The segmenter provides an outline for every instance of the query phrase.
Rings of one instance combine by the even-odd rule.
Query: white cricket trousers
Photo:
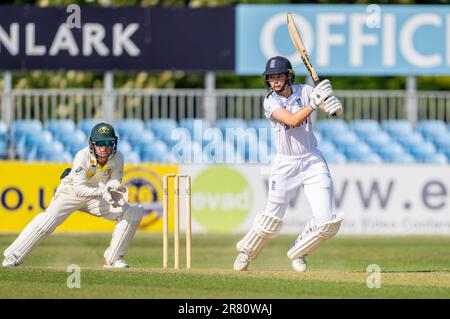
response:
[[[296,193],[299,187],[303,186],[306,197],[312,210],[312,217],[307,226],[307,228],[313,227],[324,223],[332,219],[333,201],[333,190],[332,181],[328,167],[320,151],[316,151],[302,156],[295,156],[277,155],[274,159],[272,165],[272,171],[269,180],[269,189],[266,212],[279,218],[283,218],[290,200]]]
[[[129,204],[115,208],[100,197],[77,197],[71,194],[69,189],[66,185],[60,184],[56,193],[45,212],[37,215],[25,228],[18,237],[4,252],[4,256],[13,260],[16,265],[21,264],[28,254],[44,239],[49,235],[71,215],[75,211],[83,211],[98,217],[102,217],[112,221],[118,221],[114,230],[111,245],[105,253],[105,258],[109,261],[114,262],[121,255],[125,254],[144,212],[141,207],[131,209]]]

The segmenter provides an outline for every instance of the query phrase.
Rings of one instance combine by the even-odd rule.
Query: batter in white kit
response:
[[[292,266],[295,271],[302,272],[307,271],[306,257],[322,243],[336,234],[343,219],[343,214],[333,214],[333,196],[332,181],[328,167],[321,153],[317,148],[317,142],[312,129],[310,114],[317,110],[339,115],[342,113],[342,106],[339,100],[335,97],[329,80],[323,80],[314,88],[308,85],[294,84],[294,71],[289,60],[283,57],[277,56],[268,60],[264,74],[265,78],[265,85],[269,92],[264,101],[265,116],[270,121],[274,140],[277,152],[272,164],[272,171],[269,181],[269,189],[266,210],[255,217],[254,223],[243,239],[238,242],[236,247],[239,252],[234,264],[234,269],[239,272],[247,269],[251,260],[255,259],[270,239],[274,238],[281,229],[284,215],[291,197],[296,193],[297,189],[303,185],[305,194],[312,210],[313,215],[300,235],[289,247],[287,255],[292,261]]]

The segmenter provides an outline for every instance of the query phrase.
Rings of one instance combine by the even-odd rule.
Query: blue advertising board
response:
[[[319,75],[427,75],[450,74],[450,6],[444,5],[299,5],[237,5],[236,10],[236,72],[240,74],[262,74],[267,59],[276,55],[282,55],[290,58],[298,74],[306,74],[306,70],[289,37],[286,20],[286,12],[292,12],[299,31]]]

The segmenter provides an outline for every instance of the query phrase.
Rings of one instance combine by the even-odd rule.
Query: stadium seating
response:
[[[419,121],[416,125],[416,131],[422,134],[425,139],[428,140],[433,140],[433,139],[446,134],[449,132],[446,125],[443,121]]]
[[[383,121],[381,125],[384,131],[388,133],[391,137],[401,136],[405,136],[410,134],[413,133],[413,127],[409,121],[405,120],[385,120],[387,121]]]
[[[328,163],[335,164],[343,164],[347,162],[346,158],[342,153],[336,152],[326,152],[322,151],[322,153],[325,159]]]
[[[380,134],[379,133],[381,129],[380,126],[378,122],[374,120],[354,120],[356,121],[352,121],[349,125],[350,130],[352,131],[358,136],[363,139],[365,139],[372,135]]]
[[[223,119],[219,119],[216,123],[216,127],[218,127],[222,132],[225,136],[227,128],[228,129],[246,129],[247,125],[246,121],[240,118],[227,118]]]
[[[349,129],[347,125],[343,120],[337,119],[335,120],[323,120],[318,122],[314,127],[314,129],[321,133],[321,134],[324,138],[328,138],[339,135],[349,131]]]
[[[79,129],[87,136],[90,136],[91,131],[94,126],[103,121],[100,119],[83,119],[78,122],[77,127]]]
[[[142,120],[138,119],[125,119],[114,122],[114,126],[117,134],[119,136],[120,140],[127,140],[139,138],[139,135],[144,131],[145,127],[144,123]]]
[[[75,131],[76,127],[74,121],[70,119],[67,119],[63,120],[50,120],[44,124],[45,131],[46,130],[47,130],[51,133],[55,139],[64,138],[64,136],[70,135]]]
[[[195,162],[212,163],[260,163],[269,164],[276,152],[274,146],[270,124],[266,119],[255,119],[247,122],[239,118],[219,119],[214,127],[204,119],[188,118],[177,122],[173,119],[153,119],[147,122],[137,119],[118,120],[114,123],[119,139],[118,150],[122,152],[127,163],[155,162],[168,163],[191,163]],[[314,127],[319,149],[330,164],[355,163],[375,164],[384,163],[419,163],[442,164],[450,163],[450,127],[442,121],[419,121],[415,127],[405,120],[388,120],[381,123],[371,120],[358,120],[347,122],[339,120],[323,120],[316,123]],[[12,143],[18,158],[30,161],[41,161],[70,162],[78,151],[88,146],[88,137],[93,126],[101,120],[80,120],[76,125],[72,120],[51,120],[45,123],[34,120],[22,120],[14,122],[10,129],[0,120],[0,158],[8,158],[8,142]],[[201,134],[196,133],[197,127],[201,127]]]
[[[0,159],[2,158],[6,158],[8,154],[9,135],[7,125],[2,121],[0,121]]]
[[[186,119],[180,120],[178,127],[184,128],[188,130],[191,135],[192,138],[199,142],[201,142],[204,131],[211,127],[211,126],[207,120],[203,119],[198,119],[188,118]]]
[[[170,135],[171,131],[177,127],[177,122],[173,119],[167,118],[169,119],[153,119],[149,121],[145,124],[145,127],[153,132],[156,137],[160,139],[165,136]]]
[[[31,135],[38,132],[42,131],[42,123],[38,120],[18,120],[12,124],[11,132],[12,134],[12,138],[15,145],[24,135]]]

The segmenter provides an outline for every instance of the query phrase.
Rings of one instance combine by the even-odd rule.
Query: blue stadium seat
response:
[[[120,138],[122,140],[128,140],[137,136],[143,132],[145,128],[144,122],[140,119],[123,119],[121,120],[117,120],[114,124],[115,130],[116,128],[116,133]]]
[[[316,136],[317,144],[320,145],[320,144],[324,139],[320,132],[316,131],[315,133],[314,131],[315,138]]]
[[[203,158],[202,147],[200,143],[196,141],[191,141],[193,142],[178,145],[170,150],[171,155],[175,162],[176,163],[203,163]]]
[[[234,145],[225,142],[221,145],[210,144],[210,145],[203,149],[203,154],[205,163],[226,163],[230,164],[237,163],[244,163],[245,159],[239,154],[235,152]]]
[[[240,118],[225,118],[217,120],[216,125],[222,132],[225,136],[226,132],[226,129],[239,129],[237,128],[246,129],[247,127],[247,122],[244,120]]]
[[[125,157],[125,154],[127,154],[133,151],[133,149],[131,145],[125,140],[118,143],[117,150],[121,152]]]
[[[132,149],[141,147],[141,145],[150,143],[156,139],[155,135],[154,135],[153,131],[149,130],[150,129],[146,129],[142,131],[141,131],[136,134],[131,134],[129,135],[125,138],[119,137],[118,142],[119,146],[121,142],[127,142],[131,145]]]
[[[74,131],[69,135],[61,135],[57,138],[60,142],[64,144],[66,151],[71,145],[75,144],[79,144],[84,143],[86,147],[88,144],[88,138],[83,131],[77,129]]]
[[[335,148],[334,144],[328,141],[323,141],[319,144],[318,145],[318,149],[325,153],[329,153],[336,152],[336,148]]]
[[[256,119],[249,121],[247,124],[248,128],[252,128],[255,129],[259,139],[262,140],[260,139],[266,140],[268,144],[271,142],[272,138],[271,124],[270,123],[267,119]]]
[[[8,141],[9,143],[8,129],[6,125],[3,121],[0,121],[0,158],[6,158],[8,154]]]
[[[347,162],[345,155],[339,152],[326,152],[322,151],[322,153],[327,163],[338,164],[343,164]]]
[[[397,142],[402,145],[402,146],[408,150],[409,150],[413,148],[417,145],[419,145],[425,143],[425,141],[421,134],[420,134],[416,132],[410,133],[412,134],[397,137]]]
[[[359,158],[357,159],[363,158],[370,157],[370,155],[374,155],[371,149],[366,143],[361,142],[357,142],[343,147],[343,151],[348,160],[355,158]]]
[[[59,136],[65,135],[69,135],[75,131],[76,127],[74,121],[70,119],[53,119],[48,121],[44,124],[44,128],[52,133],[53,136],[57,139],[59,139]]]
[[[6,123],[4,123],[4,122],[0,120],[0,136],[1,136],[8,133],[8,129]]]
[[[435,120],[429,120],[425,121],[418,121],[416,125],[416,131],[420,132],[424,137],[424,138],[428,140],[432,140],[434,138],[442,135],[446,135],[449,132],[446,125],[443,121]]]
[[[134,151],[140,152],[143,149],[153,144],[154,142],[158,141],[155,137],[151,131],[147,130],[140,134],[127,141],[123,141],[129,143]],[[121,142],[119,139],[119,146]]]
[[[263,164],[270,164],[272,160],[276,153],[276,152],[275,148],[263,141],[259,141],[258,146],[257,162]],[[250,160],[252,159],[251,155],[250,157],[249,156]]]
[[[72,156],[73,157],[81,150],[89,146],[87,141],[74,140],[76,141],[71,142],[66,148],[66,149]]]
[[[88,138],[84,133],[82,130],[77,129],[68,135],[65,134],[57,136],[53,136],[54,139],[56,139],[62,143],[63,143],[65,148],[67,149],[69,145],[74,143],[74,141],[79,142],[77,143],[84,142],[87,146]]]
[[[15,144],[21,139],[23,135],[31,135],[38,132],[42,131],[42,123],[38,120],[18,120],[12,124],[11,130],[13,140]]]
[[[204,133],[202,141],[202,146],[204,147],[212,143],[218,144],[216,143],[222,143],[225,141],[221,131],[219,128],[217,128],[214,127],[209,129]]]
[[[422,153],[417,155],[416,154],[416,159],[420,161],[420,162],[432,164],[447,164],[448,162],[447,158],[444,154],[434,153]]]
[[[152,142],[139,149],[139,154],[141,158],[141,161],[146,162],[153,162],[151,161],[159,162],[162,160],[159,160],[169,152],[167,145],[162,141],[160,140],[153,140]]]
[[[243,129],[239,128],[235,130],[236,136],[225,136],[225,137],[229,143],[234,144],[236,152],[239,154],[248,162],[250,155],[252,156],[252,160],[253,162],[257,161],[258,143],[258,138],[255,130],[253,129],[247,130],[249,129]],[[230,139],[233,138],[233,140]]]
[[[351,132],[344,132],[339,134],[331,136],[329,138],[337,148],[341,150],[347,148],[345,147],[351,146],[359,142],[359,140],[355,133]]]
[[[442,135],[435,139],[434,140],[433,142],[437,149],[441,152],[447,149],[450,149],[450,133],[444,135]]]
[[[433,144],[429,142],[426,142],[415,146],[410,149],[410,152],[418,162],[427,162],[433,160],[434,160],[435,156],[433,155],[437,155],[436,150],[436,149]]]
[[[345,132],[349,131],[347,124],[342,120],[340,119],[337,119],[333,120],[322,120],[318,122],[317,123],[314,127],[315,130],[319,131],[324,138],[328,138],[338,134],[342,134]]]
[[[59,141],[63,144],[66,151],[71,154],[72,157],[74,157],[78,151],[88,146],[88,138],[83,131],[82,131],[78,129],[77,130],[73,132],[70,136],[61,136],[59,137]]]
[[[122,153],[124,157],[124,162],[128,164],[138,164],[141,162],[140,157],[138,153],[133,151],[127,151],[129,152]]]
[[[45,158],[39,159],[42,161],[52,162],[65,163],[72,163],[72,157],[70,153],[66,152],[58,153],[50,152],[45,155]]]
[[[161,141],[162,140],[170,147],[172,147],[179,143],[189,143],[193,140],[193,136],[190,133],[186,128],[181,128],[175,127],[172,131],[161,137]]]
[[[270,130],[271,129],[271,125],[269,121],[270,120],[264,119],[256,119],[248,121],[247,125],[248,127],[252,127],[256,129],[261,128],[265,128]]]
[[[177,124],[175,120],[170,118],[166,118],[162,119],[153,119],[147,122],[146,124],[146,128],[151,130],[158,139],[160,139],[164,137],[165,136],[170,136],[172,130],[176,128]]]
[[[414,159],[400,144],[393,142],[393,143],[381,146],[377,151],[378,155],[386,162],[391,163],[411,163],[415,161]]]
[[[442,154],[446,156],[448,161],[450,162],[450,149],[446,149],[442,151]]]
[[[416,163],[416,161],[413,156],[405,152],[403,153],[387,153],[383,154],[383,160],[386,162],[390,163],[407,164],[411,164]]]
[[[36,151],[40,148],[44,147],[48,144],[52,143],[53,139],[52,134],[48,131],[39,131],[32,134],[27,133],[27,135],[23,135],[20,140],[16,145],[16,154],[20,157],[18,158],[29,160],[33,158]]]
[[[382,147],[392,143],[393,142],[389,135],[388,134],[384,132],[380,132],[379,134],[368,136],[365,140],[365,141],[372,149],[372,150],[376,151]]]
[[[384,131],[386,131],[390,136],[394,138],[403,136],[411,134],[413,132],[413,128],[410,122],[406,120],[384,120],[381,125]]]
[[[61,161],[64,159],[62,159],[62,155],[64,152],[64,147],[62,143],[58,141],[53,141],[37,147],[36,157],[34,158],[40,161],[59,161],[59,159],[58,155],[60,155],[61,157]]]
[[[7,140],[0,138],[0,159],[5,158],[8,156],[8,144]]]
[[[377,154],[373,153],[348,153],[347,160],[347,162],[352,162],[368,164],[378,164],[383,163],[383,161]]]
[[[354,132],[357,136],[363,139],[364,139],[369,136],[372,135],[378,134],[381,130],[380,126],[378,122],[374,120],[355,120],[351,122],[350,122],[349,126],[350,130]]]
[[[266,161],[271,158],[273,153],[273,148],[271,143],[270,145],[264,140],[258,140],[257,133],[253,130],[247,132],[247,135],[244,141],[244,136],[239,137],[236,146],[236,152],[240,154],[247,162],[255,163],[259,162],[260,158]]]
[[[80,119],[77,124],[77,128],[82,131],[86,136],[90,136],[92,129],[96,124],[103,122],[103,120],[99,119]]]
[[[209,122],[205,119],[185,118],[187,119],[180,120],[178,127],[184,128],[188,130],[190,133],[193,139],[198,140],[196,141],[201,141],[204,131],[210,128],[211,126]]]
[[[260,141],[265,140],[269,146],[272,142],[272,137],[273,139],[272,133],[272,129],[268,120],[264,119],[256,119],[247,122],[247,127],[255,129],[256,133],[257,134]]]

